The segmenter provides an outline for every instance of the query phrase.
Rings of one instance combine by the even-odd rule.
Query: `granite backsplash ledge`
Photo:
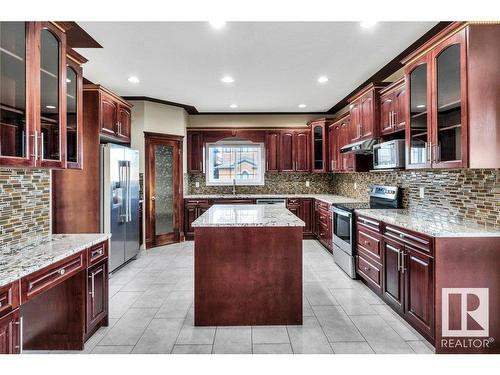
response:
[[[332,194],[334,189],[333,182],[334,175],[325,173],[298,173],[290,172],[274,173],[265,173],[265,185],[259,186],[236,186],[236,190],[238,194]],[[206,181],[205,174],[191,174],[187,176],[187,194],[232,194],[232,186],[206,186]],[[309,187],[306,186],[306,181],[309,181]],[[196,182],[199,182],[199,187],[196,187]]]
[[[49,235],[50,229],[50,171],[46,170],[30,169],[12,169],[0,168],[0,250],[8,249],[27,246],[37,243],[40,239]]]
[[[403,206],[409,209],[422,212],[428,212],[456,222],[476,224],[500,230],[500,169],[462,169],[460,170],[438,170],[375,172],[334,174],[333,179],[333,193],[354,198],[361,198],[366,197],[370,187],[375,184],[398,186],[403,187]],[[424,198],[420,198],[420,187],[424,187]],[[354,183],[358,185],[354,190]]]

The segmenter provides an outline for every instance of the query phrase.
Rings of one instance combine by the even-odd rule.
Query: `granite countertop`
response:
[[[500,231],[475,225],[455,222],[452,218],[426,211],[402,209],[356,209],[355,212],[362,215],[407,229],[434,237],[500,237]]]
[[[0,255],[0,287],[14,281],[39,270],[67,257],[110,238],[111,234],[55,234],[47,237],[37,245],[10,251],[3,251]]]
[[[230,194],[218,194],[206,195],[200,194],[202,195],[185,195],[184,198],[187,199],[239,199],[252,198],[256,199],[261,198],[313,198],[324,202],[330,204],[360,203],[360,202],[364,203],[364,201],[343,196],[327,194],[238,194],[234,195]]]
[[[215,204],[192,223],[192,227],[285,227],[289,226],[298,227],[306,226],[304,222],[292,213],[285,207],[277,205],[219,205]]]

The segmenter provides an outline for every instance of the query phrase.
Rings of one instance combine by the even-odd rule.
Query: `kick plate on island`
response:
[[[284,207],[264,205],[215,205],[193,222],[195,237],[195,313],[194,320],[196,326],[285,325],[301,325],[303,320],[302,300],[302,228],[306,224]]]

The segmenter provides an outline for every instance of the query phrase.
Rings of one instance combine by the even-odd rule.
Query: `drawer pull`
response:
[[[371,245],[370,241],[366,241],[365,239],[364,243],[365,245],[370,246]]]
[[[0,300],[0,309],[3,305],[1,301]]]
[[[91,255],[91,258],[99,257],[99,256],[103,255],[103,251],[104,252],[102,247],[97,250],[93,251]]]
[[[378,222],[367,219],[360,217],[358,218],[362,223],[367,224],[371,224],[378,227],[379,225],[379,223]]]
[[[67,271],[63,268],[58,271],[58,272],[61,276],[65,274],[66,272]]]
[[[366,271],[368,271],[372,268],[368,267],[364,267],[365,272]]]

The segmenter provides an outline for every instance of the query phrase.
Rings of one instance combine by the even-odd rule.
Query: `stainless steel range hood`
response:
[[[365,140],[346,145],[341,148],[340,152],[343,153],[366,154],[372,154],[373,152],[373,146],[378,143],[378,139],[376,138],[371,138],[366,140]]]

